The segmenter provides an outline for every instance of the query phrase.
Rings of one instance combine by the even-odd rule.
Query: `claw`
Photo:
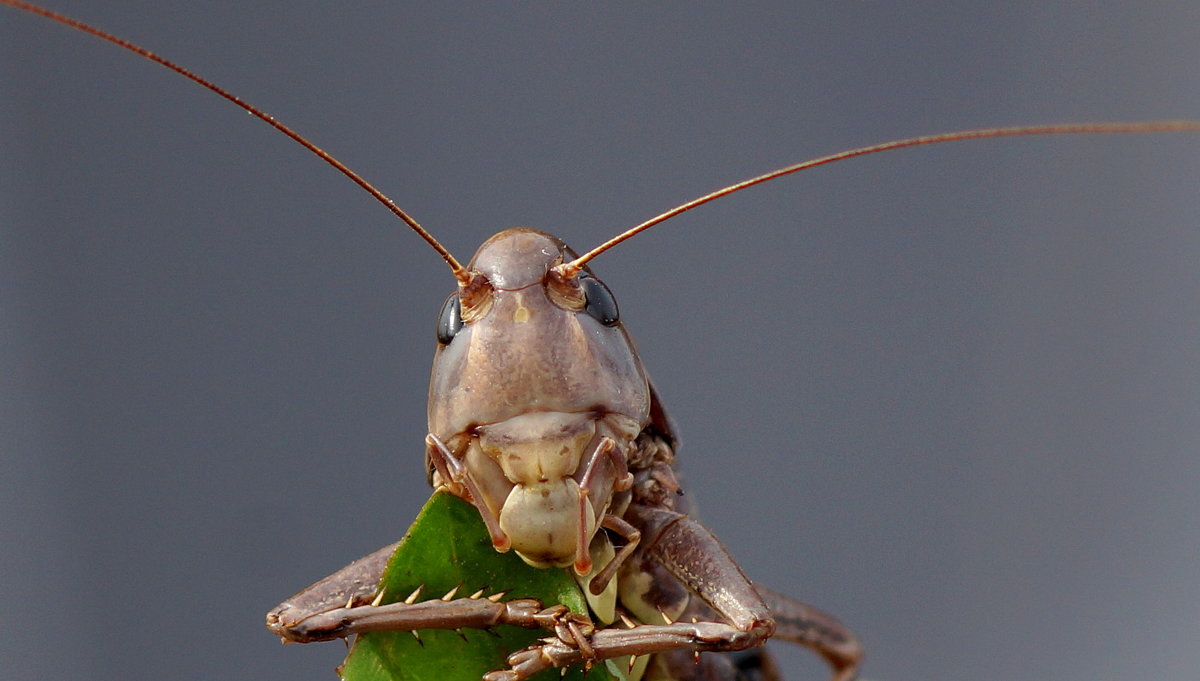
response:
[[[591,664],[595,661],[595,652],[587,636],[583,633],[578,625],[575,621],[572,620],[567,622],[567,627],[571,634],[574,644],[584,656],[587,661],[586,668],[590,669]]]
[[[506,659],[511,668],[503,672],[492,672],[498,676],[485,675],[485,681],[520,681],[528,678],[552,666],[548,659],[544,659],[542,647],[526,648],[513,654]]]

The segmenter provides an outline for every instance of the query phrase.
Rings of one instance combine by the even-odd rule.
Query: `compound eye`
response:
[[[619,320],[618,307],[614,296],[605,284],[592,276],[581,274],[580,283],[583,289],[585,297],[585,310],[587,314],[605,326],[614,326]]]
[[[457,292],[448,297],[443,305],[438,317],[437,328],[437,341],[444,346],[449,344],[461,329],[463,325],[460,298]]]

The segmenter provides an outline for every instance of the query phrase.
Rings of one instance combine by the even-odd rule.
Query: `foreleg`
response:
[[[545,669],[580,663],[591,664],[599,660],[628,655],[637,656],[671,651],[710,652],[736,651],[761,645],[772,635],[776,627],[770,609],[725,549],[711,532],[687,516],[662,509],[633,504],[624,516],[641,534],[643,541],[640,549],[643,559],[663,567],[721,617],[725,622],[668,622],[664,624],[642,624],[628,630],[608,629],[595,632],[586,642],[564,637],[518,652],[508,659],[512,669],[488,674],[487,681],[519,681]]]

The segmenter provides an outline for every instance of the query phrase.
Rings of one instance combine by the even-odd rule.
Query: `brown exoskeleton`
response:
[[[656,513],[670,512],[672,480],[669,456],[673,456],[673,434],[664,417],[655,414],[656,398],[649,392],[647,414],[596,410],[586,418],[578,417],[570,426],[575,429],[558,440],[572,444],[568,464],[558,465],[557,477],[534,475],[514,464],[506,470],[502,457],[515,445],[527,444],[520,436],[533,431],[528,420],[518,423],[518,416],[491,423],[481,433],[475,422],[457,423],[447,415],[444,426],[430,427],[437,439],[428,446],[437,482],[476,502],[484,518],[490,521],[500,549],[507,542],[535,565],[567,565],[584,575],[611,603],[613,566],[618,566],[616,588],[624,609],[634,610],[657,590],[678,589],[695,579],[694,564],[713,557],[691,555],[712,539],[687,518],[666,515],[673,522],[658,537],[653,533],[663,528],[651,518],[637,516],[638,510]],[[731,647],[766,637],[767,621],[759,604],[768,604],[776,621],[788,620],[774,596],[763,601],[761,589],[726,598],[726,592],[701,583],[695,591],[719,600],[714,611],[701,611],[703,604],[690,596],[671,599],[670,604],[698,611],[697,616],[712,618],[726,614],[731,621],[708,628],[679,626],[671,630],[686,635],[714,631]],[[535,653],[546,653],[552,663],[571,663],[574,658],[601,657],[605,646],[627,643],[639,651],[669,649],[682,651],[684,660],[691,658],[688,647],[698,641],[672,639],[672,633],[646,626],[638,635],[605,629],[590,637],[569,631],[558,641]],[[618,546],[632,547],[632,532],[617,520],[641,532],[640,542],[631,556],[627,550],[622,563],[617,557],[592,559],[594,543],[597,555],[605,551],[611,536],[624,539]],[[565,503],[571,513],[556,509],[549,515],[529,512],[543,492]],[[368,563],[354,568],[365,573],[361,591],[366,603],[374,596],[371,575],[379,572]],[[500,609],[517,620],[539,621],[537,615],[505,603]],[[438,621],[446,627],[457,616],[467,617],[469,611],[456,605]],[[368,609],[353,613],[367,623],[367,617],[391,616],[386,608]],[[729,588],[736,591],[746,583],[734,569],[723,573],[737,574]],[[557,529],[536,528],[529,523],[543,523],[552,516]],[[633,437],[626,417],[643,420]],[[626,490],[622,466],[634,477],[634,484]],[[696,674],[690,667],[677,670],[676,677]],[[309,593],[304,597],[324,598],[332,591]],[[605,611],[605,598],[597,598],[596,611]],[[685,538],[670,544],[671,532],[678,532]],[[625,599],[622,583],[628,581],[632,595]],[[310,627],[320,618],[316,616],[304,622]],[[464,293],[473,284],[463,281]],[[617,374],[623,380],[630,380],[629,374]],[[685,573],[684,580],[676,579],[677,572]],[[639,638],[643,633],[659,638]],[[786,633],[786,626],[779,626],[779,633]],[[277,616],[276,625],[287,623]],[[584,633],[580,621],[573,624]],[[498,451],[497,460],[487,455]],[[746,630],[752,634],[738,639]]]

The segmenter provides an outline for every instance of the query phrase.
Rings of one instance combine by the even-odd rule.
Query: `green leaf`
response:
[[[539,569],[529,566],[513,553],[500,554],[494,550],[479,514],[470,504],[448,493],[435,493],[416,519],[390,561],[381,583],[386,589],[383,603],[401,601],[418,587],[424,585],[421,600],[438,598],[458,585],[460,597],[485,588],[485,595],[506,591],[506,598],[537,598],[547,605],[562,604],[581,614],[588,612],[584,595],[574,579],[564,569]],[[508,668],[504,658],[548,634],[543,630],[502,626],[492,632],[464,629],[462,638],[455,631],[421,630],[419,642],[408,632],[373,632],[358,636],[341,671],[344,681],[478,681],[488,671]],[[588,681],[614,681],[606,665],[599,665],[586,674]],[[584,681],[582,668],[572,668],[565,677],[571,681]],[[558,670],[549,670],[533,678],[548,681],[558,678]]]

